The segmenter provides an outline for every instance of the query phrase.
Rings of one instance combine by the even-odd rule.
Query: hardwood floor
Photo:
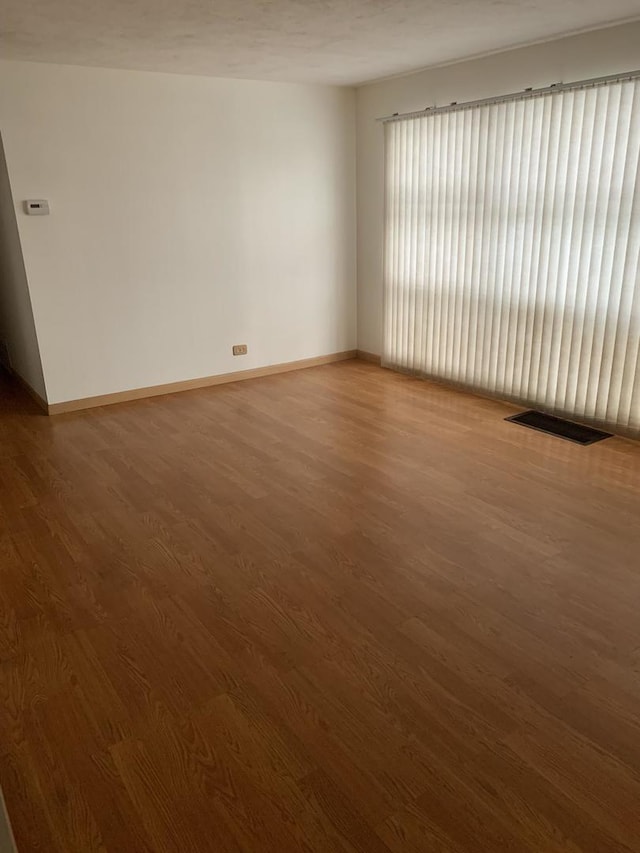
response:
[[[143,853],[263,853],[484,853],[619,853],[640,850],[640,445],[616,438],[585,448],[502,421],[513,408],[400,376],[362,362],[347,363],[53,418],[42,417],[23,391],[3,381],[0,423],[0,778],[20,853]]]

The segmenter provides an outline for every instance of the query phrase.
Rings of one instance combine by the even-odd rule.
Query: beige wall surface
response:
[[[0,135],[0,340],[7,349],[11,368],[17,373],[45,400],[46,393],[38,343],[18,232],[15,211],[2,143]]]
[[[293,361],[353,349],[356,345],[355,190],[355,93],[347,89],[0,61],[0,121],[39,344],[50,403]],[[50,200],[50,216],[25,216],[21,203],[30,197]],[[232,344],[248,344],[248,356],[232,357]]]

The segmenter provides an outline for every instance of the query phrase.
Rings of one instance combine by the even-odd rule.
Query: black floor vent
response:
[[[551,434],[582,445],[588,445],[602,440],[611,437],[611,434],[586,426],[575,423],[556,417],[532,410],[504,419],[532,429]]]

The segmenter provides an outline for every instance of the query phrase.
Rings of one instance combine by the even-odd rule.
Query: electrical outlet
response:
[[[235,345],[232,347],[233,355],[235,356],[242,355],[246,355],[248,351],[247,345]]]

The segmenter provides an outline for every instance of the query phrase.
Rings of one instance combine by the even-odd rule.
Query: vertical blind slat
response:
[[[385,127],[386,171],[383,364],[450,380],[560,414],[596,421],[640,434],[640,284],[637,278],[640,270],[640,81],[629,80],[572,91],[549,93],[521,101],[496,103],[390,123]]]

